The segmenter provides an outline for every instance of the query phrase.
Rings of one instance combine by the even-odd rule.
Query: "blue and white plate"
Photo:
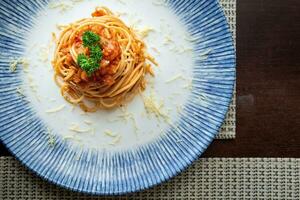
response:
[[[231,100],[235,78],[235,53],[231,34],[223,12],[216,0],[172,0],[166,1],[112,0],[108,1],[86,0],[67,0],[61,1],[33,0],[29,1],[13,0],[0,0],[0,138],[10,151],[25,165],[47,180],[73,190],[95,194],[106,194],[113,195],[141,190],[160,183],[178,174],[204,152],[217,133],[223,121]],[[147,77],[147,89],[142,95],[138,95],[125,107],[109,111],[99,111],[95,113],[84,113],[77,107],[66,103],[54,81],[51,63],[54,46],[52,39],[53,34],[58,35],[60,26],[89,16],[96,6],[107,6],[129,25],[144,35],[149,53],[159,62],[159,67],[155,67],[155,77]],[[145,109],[144,101],[159,109],[159,113]]]

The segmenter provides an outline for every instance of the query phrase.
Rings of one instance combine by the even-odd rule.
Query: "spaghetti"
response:
[[[123,105],[130,100],[140,91],[144,90],[146,85],[145,76],[147,74],[154,76],[150,63],[157,65],[155,61],[151,56],[147,54],[144,42],[139,39],[132,29],[127,26],[107,8],[103,7],[98,7],[92,14],[92,18],[88,18],[80,20],[65,27],[58,40],[52,63],[55,73],[55,81],[61,89],[62,96],[70,103],[79,105],[85,112],[94,112],[100,109],[108,109]]]

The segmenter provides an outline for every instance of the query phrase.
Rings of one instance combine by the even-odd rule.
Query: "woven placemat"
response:
[[[220,132],[217,136],[216,139],[234,139],[236,134],[236,87],[234,90],[233,98],[231,103],[225,120],[220,130]],[[223,8],[226,17],[231,29],[234,41],[234,45],[236,45],[236,0],[219,0],[220,3]]]
[[[92,199],[141,199],[145,200],[164,199],[262,199],[286,199],[295,200],[300,199],[300,159],[282,158],[239,158],[235,159],[229,158],[216,158],[200,159],[178,176],[165,183],[159,185],[147,190],[125,196],[113,197],[101,197],[91,196],[70,191],[51,184],[43,180],[30,172],[12,157],[0,157],[0,199],[7,200],[29,199],[32,200],[46,200],[57,199],[61,200]]]

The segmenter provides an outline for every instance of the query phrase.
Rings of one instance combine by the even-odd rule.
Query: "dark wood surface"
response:
[[[237,134],[236,139],[227,141],[222,140],[214,141],[203,156],[208,157],[300,157],[300,0],[237,0]],[[10,155],[1,143],[0,145],[0,155]]]
[[[209,147],[204,156],[209,157],[300,157],[300,0],[237,0],[237,114],[237,132],[236,139],[231,141],[216,141]]]

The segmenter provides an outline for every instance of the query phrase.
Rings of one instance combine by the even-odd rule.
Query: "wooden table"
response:
[[[300,0],[237,0],[237,135],[236,139],[228,141],[222,140],[214,141],[203,156],[208,157],[300,157]],[[0,156],[10,155],[1,143],[0,145]]]

